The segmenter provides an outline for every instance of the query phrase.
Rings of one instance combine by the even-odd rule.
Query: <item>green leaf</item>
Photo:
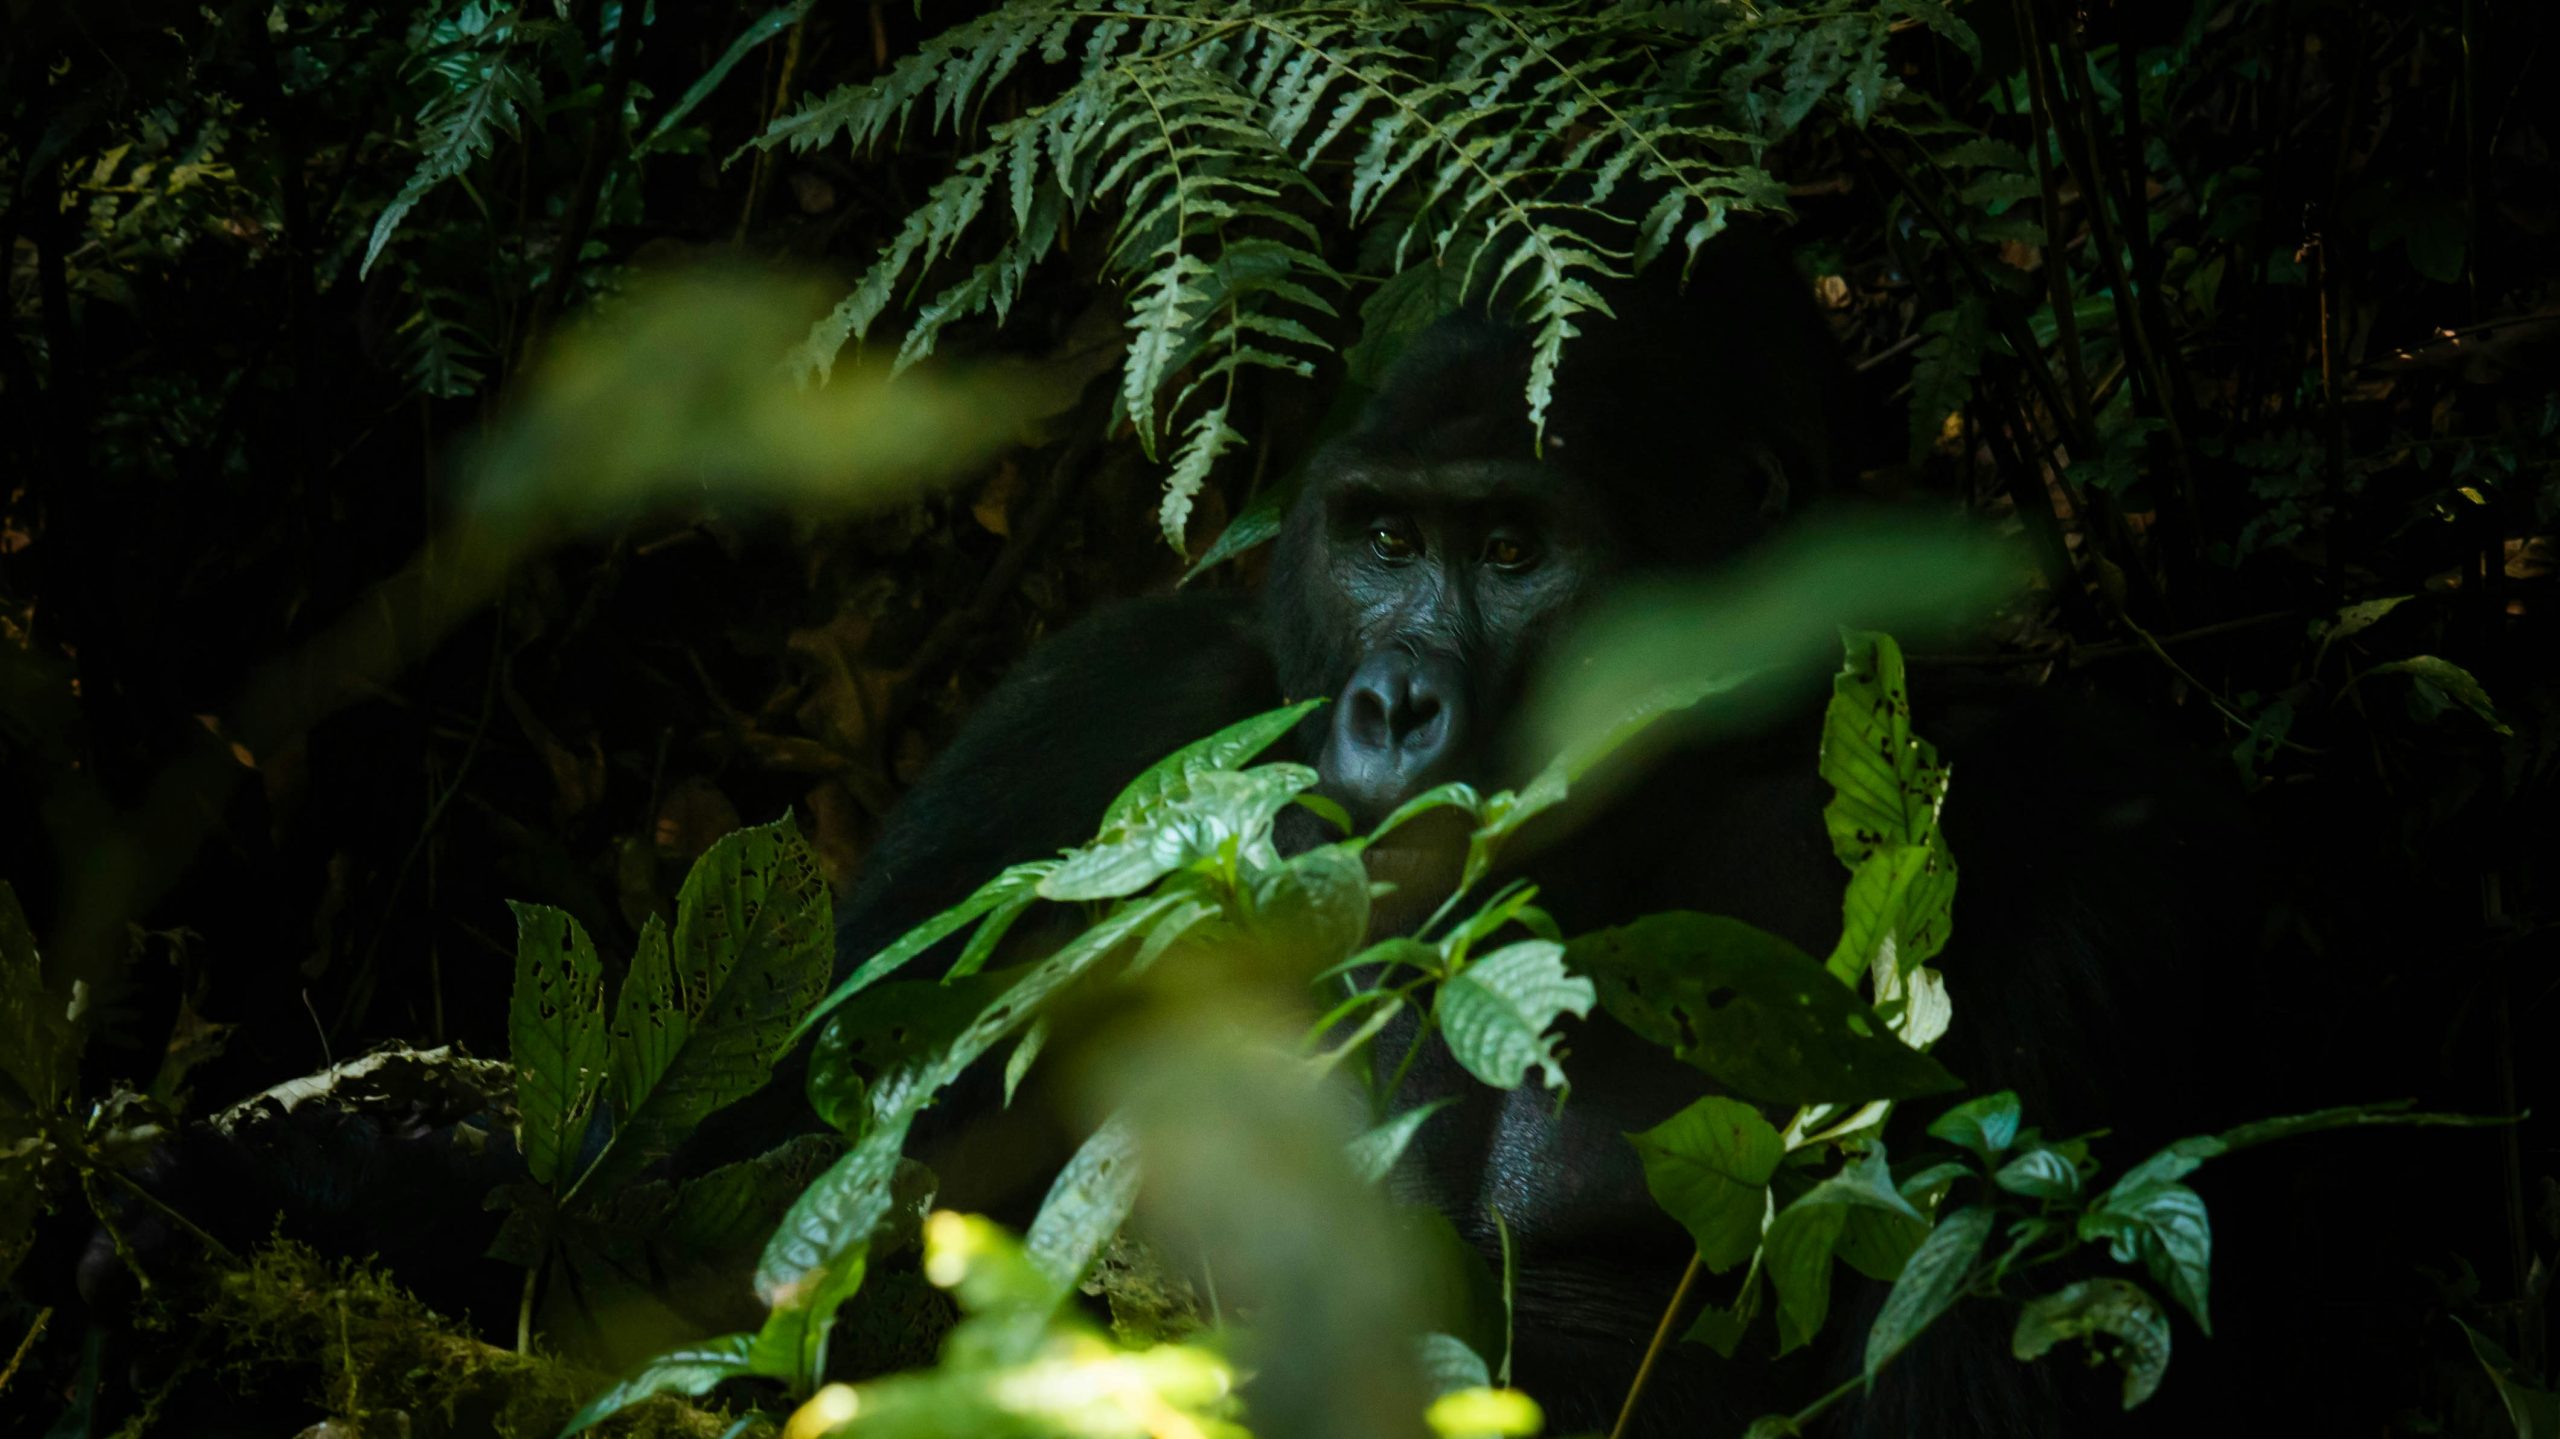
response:
[[[1106,809],[1102,823],[1103,832],[1138,821],[1148,811],[1183,800],[1203,775],[1236,770],[1289,733],[1308,714],[1324,702],[1318,699],[1271,711],[1238,722],[1173,752],[1134,778]]]
[[[746,1360],[755,1374],[783,1380],[794,1392],[807,1393],[824,1382],[829,1343],[841,1306],[859,1290],[868,1273],[869,1245],[857,1244],[836,1255],[826,1264],[805,1274],[773,1304],[750,1349]]]
[[[1464,1340],[1445,1333],[1424,1334],[1417,1343],[1422,1371],[1428,1388],[1436,1396],[1464,1389],[1485,1387],[1493,1382],[1486,1361]]]
[[[762,1087],[799,1016],[816,996],[833,962],[831,897],[814,855],[788,819],[738,832],[719,841],[698,861],[680,889],[673,945],[653,944],[647,931],[617,1003],[608,1046],[614,1088],[623,1119],[606,1155],[581,1183],[624,1177],[678,1145],[707,1114]]]
[[[656,1239],[667,1251],[689,1258],[731,1254],[752,1254],[805,1187],[846,1151],[845,1140],[835,1135],[805,1134],[754,1158],[720,1166],[675,1188]]]
[[[1713,1272],[1722,1273],[1747,1259],[1758,1248],[1767,1207],[1767,1187],[1785,1153],[1782,1137],[1756,1107],[1724,1096],[1709,1096],[1691,1104],[1652,1129],[1628,1135],[1643,1164],[1647,1188],[1660,1208],[1687,1228],[1704,1263]]]
[[[52,1110],[71,1096],[76,1083],[77,1061],[86,1036],[86,1008],[47,982],[33,931],[11,886],[0,880],[0,1074],[15,1084],[26,1117]],[[12,1096],[0,1090],[0,1114],[7,1114]]]
[[[1260,872],[1252,882],[1250,929],[1267,944],[1289,955],[1310,971],[1334,964],[1360,949],[1368,928],[1370,912],[1369,879],[1359,853],[1348,845],[1327,845],[1305,852],[1283,865]]]
[[[1029,1023],[1047,1000],[1185,899],[1179,894],[1159,894],[1123,907],[1053,954],[1016,970],[972,977],[967,995],[981,1008],[943,1049],[896,1062],[870,1084],[871,1127],[855,1148],[801,1195],[768,1242],[757,1268],[756,1289],[769,1305],[870,1238],[891,1208],[891,1183],[912,1118],[969,1065],[1002,1038]]]
[[[2433,655],[2421,655],[2374,666],[2367,674],[2407,674],[2425,695],[2430,691],[2467,709],[2497,734],[2507,737],[2513,733],[2512,728],[2500,719],[2487,692],[2477,679],[2461,666]]]
[[[1451,1054],[1476,1078],[1499,1089],[1515,1089],[1533,1064],[1541,1070],[1547,1088],[1559,1088],[1566,1082],[1555,1050],[1560,1037],[1548,1031],[1562,1013],[1586,1017],[1595,999],[1592,982],[1565,972],[1563,946],[1544,940],[1523,940],[1478,959],[1442,985],[1434,1005]]]
[[[1834,973],[1851,982],[1882,954],[1890,954],[1904,972],[1936,955],[1947,941],[1957,872],[1940,833],[1939,816],[1947,794],[1948,772],[1932,747],[1914,734],[1901,652],[1890,635],[1851,630],[1842,633],[1848,656],[1826,709],[1819,771],[1835,790],[1823,816],[1836,854],[1853,872],[1843,941],[1830,963]]]
[[[770,10],[749,25],[717,60],[695,80],[653,125],[647,136],[634,147],[635,153],[645,152],[657,146],[707,97],[714,92],[747,54],[800,21],[810,9],[815,0],[794,0]]]
[[[550,1186],[576,1177],[566,1170],[579,1159],[593,1109],[606,1078],[607,1064],[602,966],[591,941],[572,916],[552,907],[512,903],[517,922],[517,955],[509,1018],[510,1054],[515,1073],[520,1142],[528,1173],[536,1182]]]
[[[561,1431],[560,1439],[575,1435],[647,1399],[662,1394],[702,1395],[723,1381],[753,1374],[747,1359],[756,1342],[754,1335],[732,1334],[675,1349],[650,1360],[632,1376],[612,1386],[581,1409]]]
[[[1620,1022],[1736,1091],[1772,1103],[1798,1105],[1907,1098],[1957,1088],[1960,1083],[1933,1058],[1896,1040],[1888,1024],[1819,963],[1774,935],[1729,918],[1676,910],[1575,939],[1568,954],[1573,968],[1597,980],[1601,1001]]]
[[[771,1308],[804,1307],[802,1300],[828,1287],[827,1275],[860,1277],[857,1266],[872,1234],[892,1211],[896,1176],[907,1131],[905,1119],[878,1125],[802,1193],[772,1234],[759,1261],[755,1282],[758,1296]]]
[[[2078,1195],[2082,1186],[2078,1167],[2056,1149],[2039,1146],[2018,1155],[1994,1173],[1994,1182],[2003,1190],[2032,1198],[2052,1200],[2068,1200]]]
[[[2113,1278],[2080,1280],[2057,1292],[2027,1302],[2013,1331],[2012,1353],[2023,1362],[2037,1359],[2064,1340],[2111,1341],[2106,1349],[2124,1371],[2123,1408],[2130,1410],[2152,1395],[2163,1378],[2170,1357],[2171,1335],[2168,1319],[2151,1296],[2131,1281]]]
[[[1147,809],[1066,858],[1039,884],[1042,897],[1058,901],[1087,901],[1126,897],[1187,866],[1233,857],[1259,864],[1278,860],[1269,835],[1277,814],[1318,780],[1314,769],[1294,764],[1268,764],[1243,772],[1214,772],[1197,775],[1179,799]]]
[[[1346,1147],[1346,1156],[1354,1172],[1365,1183],[1378,1183],[1393,1170],[1422,1124],[1435,1114],[1456,1100],[1456,1096],[1445,1096],[1405,1110],[1351,1140]]]
[[[1805,1345],[1819,1332],[1828,1311],[1832,1258],[1837,1252],[1874,1278],[1898,1273],[1928,1230],[1927,1220],[1897,1192],[1881,1144],[1870,1143],[1865,1150],[1784,1208],[1771,1220],[1764,1238],[1764,1266],[1780,1299],[1778,1314],[1782,1353]]]
[[[1274,486],[1254,496],[1242,510],[1237,512],[1213,542],[1185,572],[1178,583],[1178,587],[1187,585],[1208,569],[1245,553],[1277,537],[1281,530],[1290,499]]]
[[[1061,1300],[1072,1293],[1131,1213],[1142,1180],[1135,1127],[1122,1116],[1114,1116],[1083,1143],[1055,1180],[1024,1238],[1024,1252],[1031,1265],[1049,1278]]]
[[[1963,1291],[1972,1268],[1992,1230],[1997,1216],[1992,1209],[1975,1205],[1945,1216],[1911,1255],[1870,1330],[1865,1352],[1864,1373],[1870,1385],[1881,1368],[1950,1307]]]
[[[1018,903],[1024,895],[1036,892],[1039,881],[1057,866],[1055,861],[1038,861],[1011,866],[982,885],[966,899],[931,918],[862,963],[799,1021],[783,1048],[787,1049],[854,995],[898,969],[943,940],[1000,908]]]
[[[2212,1334],[2208,1310],[2211,1232],[2206,1206],[2200,1195],[2182,1184],[2152,1181],[2128,1187],[2121,1181],[2078,1219],[2078,1235],[2083,1241],[2109,1240],[2111,1256],[2120,1264],[2140,1260],[2208,1335]]]
[[[1973,1099],[1949,1109],[1930,1125],[1926,1133],[1972,1152],[1988,1165],[1995,1164],[2017,1139],[2021,1117],[2020,1104],[2015,1092],[2004,1090]]]
[[[2560,1434],[2560,1394],[2533,1384],[2500,1346],[2456,1315],[2454,1320],[2462,1328],[2474,1354],[2488,1374],[2505,1407],[2518,1439],[2553,1439]]]
[[[1884,847],[1856,865],[1844,897],[1842,934],[1825,966],[1849,984],[1870,972],[1891,969],[1898,975],[1908,974],[1943,948],[1950,929],[1956,874],[1942,839],[1933,836],[1929,844]]]

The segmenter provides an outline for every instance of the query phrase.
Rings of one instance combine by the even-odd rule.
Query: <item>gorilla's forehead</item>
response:
[[[1505,508],[1546,512],[1585,508],[1595,503],[1595,497],[1571,476],[1555,466],[1524,459],[1472,458],[1425,462],[1363,456],[1332,469],[1328,487],[1337,494],[1419,510],[1454,508]]]

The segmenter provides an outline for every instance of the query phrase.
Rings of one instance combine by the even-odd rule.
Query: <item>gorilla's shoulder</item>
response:
[[[897,927],[957,899],[1006,864],[1048,855],[1087,838],[1112,798],[1145,767],[1193,740],[1283,702],[1255,603],[1231,592],[1191,592],[1113,603],[1036,646],[985,701],[947,750],[926,770],[864,866],[852,912],[870,927]]]

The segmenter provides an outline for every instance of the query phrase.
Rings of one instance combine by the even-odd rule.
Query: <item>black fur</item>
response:
[[[1260,601],[1197,595],[1121,606],[1036,652],[911,795],[846,913],[844,963],[852,964],[1007,864],[1079,842],[1126,779],[1179,744],[1286,698],[1333,697],[1294,740],[1331,795],[1367,821],[1428,783],[1453,776],[1492,786],[1524,778],[1506,726],[1527,678],[1590,598],[1624,575],[1711,567],[1759,539],[1780,512],[1819,500],[1856,447],[1846,374],[1788,265],[1761,239],[1718,246],[1685,297],[1660,284],[1630,292],[1570,350],[1541,454],[1521,400],[1528,353],[1519,335],[1480,317],[1455,317],[1414,340],[1353,432],[1319,454],[1285,524]],[[1948,829],[1965,878],[1947,970],[1961,998],[1945,1057],[1975,1089],[2019,1088],[2031,1119],[2054,1132],[2127,1120],[2122,989],[2168,990],[2168,967],[2197,948],[2184,916],[2211,911],[2207,881],[2235,870],[2191,846],[2212,803],[2103,710],[2046,697],[1981,704],[1923,694],[1919,722],[1955,763]],[[1517,1375],[1561,1432],[1607,1427],[1689,1253],[1684,1235],[1652,1205],[1623,1132],[1652,1125],[1703,1091],[1699,1076],[1597,1015],[1571,1037],[1574,1094],[1559,1118],[1544,1091],[1488,1092],[1437,1052],[1407,1082],[1405,1100],[1458,1099],[1425,1126],[1397,1182],[1490,1252],[1497,1204],[1521,1249]],[[1569,933],[1677,906],[1739,915],[1821,954],[1836,937],[1843,875],[1822,831],[1815,703],[1758,733],[1672,758],[1527,867]],[[2029,1435],[2104,1432],[2114,1400],[2103,1377],[2021,1366],[2007,1355],[2004,1327],[1968,1317],[1906,1356],[1840,1427],[1861,1434]],[[1850,1371],[1876,1297],[1849,1293],[1827,1337],[1832,1353],[1722,1365],[1693,1345],[1676,1348],[1657,1375],[1640,1433],[1718,1433],[1822,1390]],[[1526,566],[1493,566],[1491,542],[1518,535],[1535,549]],[[2158,1075],[2139,1088],[2143,1113],[2177,1114]],[[1420,908],[1388,906],[1380,930],[1414,923]]]

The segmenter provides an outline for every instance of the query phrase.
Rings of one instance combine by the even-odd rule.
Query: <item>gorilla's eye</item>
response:
[[[1413,559],[1418,552],[1418,545],[1409,530],[1397,524],[1382,522],[1372,527],[1370,534],[1370,547],[1379,559],[1392,563],[1399,563]]]
[[[1485,561],[1497,568],[1508,570],[1525,568],[1534,560],[1534,551],[1528,543],[1514,536],[1496,535],[1488,540],[1484,552]]]

